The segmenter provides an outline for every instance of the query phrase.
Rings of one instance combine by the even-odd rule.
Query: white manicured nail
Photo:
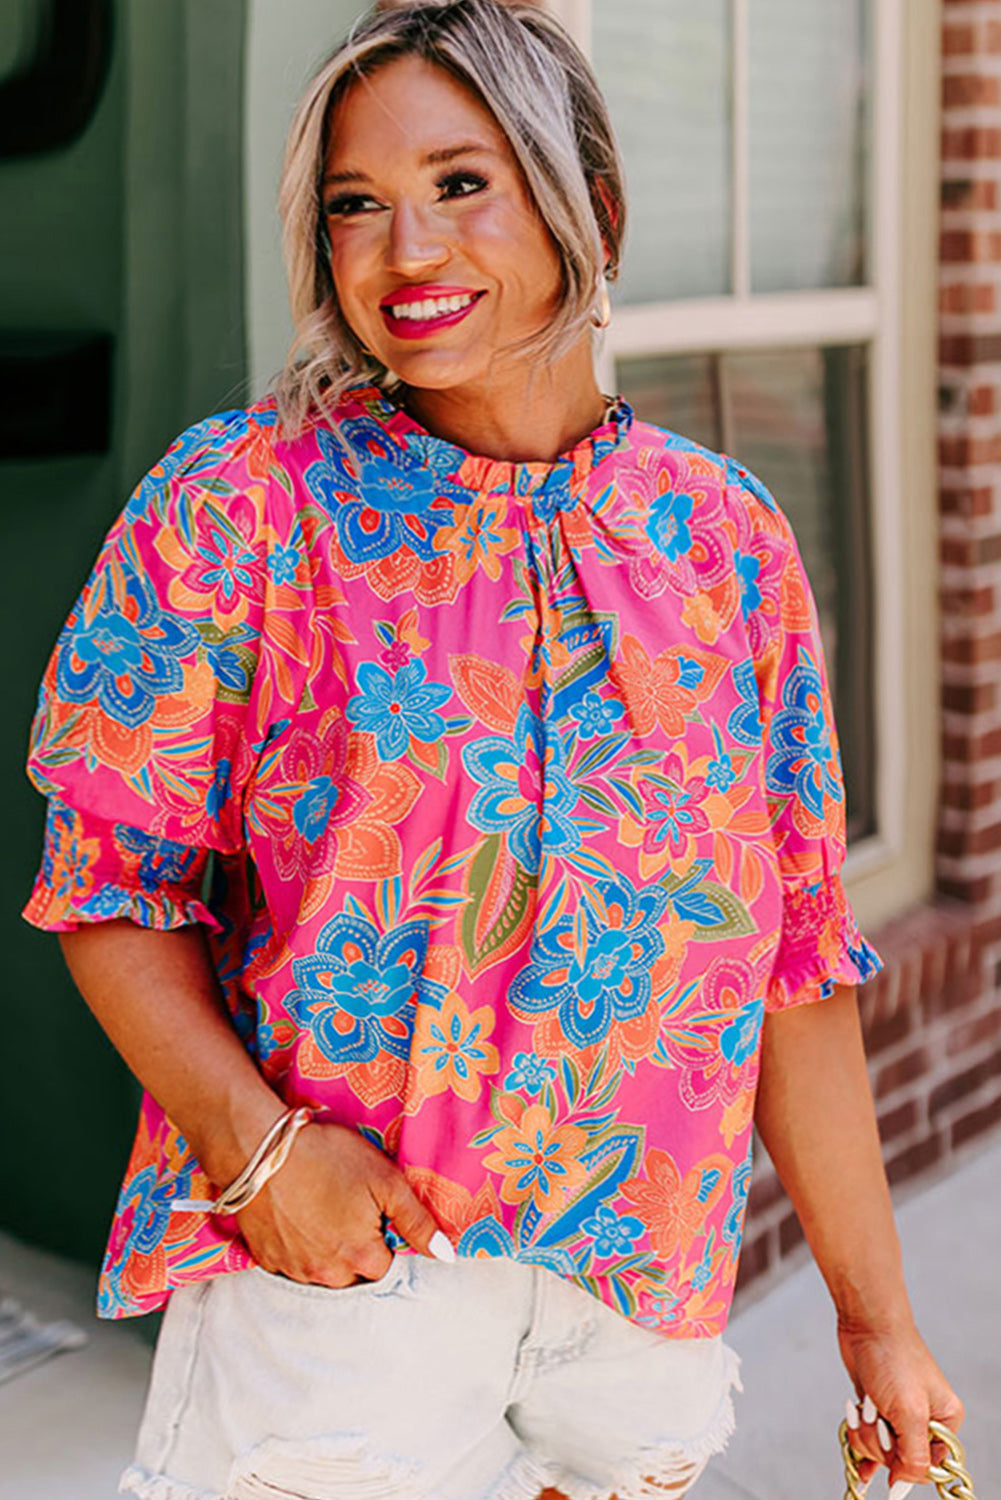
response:
[[[876,1424],[876,1429],[879,1442],[882,1449],[887,1452],[891,1451],[893,1443],[889,1430],[883,1418],[879,1417]]]
[[[429,1251],[432,1256],[442,1262],[451,1264],[456,1261],[456,1251],[445,1234],[439,1230],[434,1234],[429,1243]]]
[[[878,1416],[878,1410],[875,1405],[870,1396],[866,1394],[863,1401],[862,1408],[862,1418],[865,1423],[870,1424],[875,1422]]]
[[[914,1487],[913,1482],[897,1481],[890,1488],[888,1494],[888,1500],[902,1500],[911,1492]]]
[[[856,1402],[848,1398],[845,1405],[846,1420],[850,1430],[857,1431],[860,1425],[860,1420]]]

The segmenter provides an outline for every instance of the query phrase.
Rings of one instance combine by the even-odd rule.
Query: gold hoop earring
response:
[[[598,279],[596,305],[591,315],[591,323],[598,330],[608,327],[611,320],[611,306],[607,282],[604,272],[601,272]]]

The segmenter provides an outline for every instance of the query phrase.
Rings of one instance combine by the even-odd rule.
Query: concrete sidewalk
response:
[[[114,1500],[118,1474],[128,1461],[140,1415],[151,1351],[130,1323],[103,1323],[93,1319],[93,1273],[0,1236],[0,1286],[46,1318],[71,1318],[89,1331],[87,1347],[57,1356],[0,1387],[0,1500]],[[742,1357],[745,1393],[737,1398],[738,1430],[726,1454],[714,1462],[693,1493],[701,1500],[841,1500],[844,1482],[835,1434],[850,1387],[838,1357],[830,1300],[813,1264],[807,1264],[730,1322],[727,1339]],[[1001,1140],[982,1150],[952,1175],[908,1197],[897,1209],[910,1287],[921,1331],[968,1407],[963,1435],[979,1500],[992,1500],[1001,1470],[1001,1332]],[[870,1494],[885,1494],[882,1480],[875,1480]]]

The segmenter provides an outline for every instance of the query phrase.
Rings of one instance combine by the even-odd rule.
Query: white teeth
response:
[[[417,320],[428,320],[465,307],[474,301],[474,294],[454,294],[449,296],[434,298],[428,298],[408,303],[398,303],[391,308],[393,317]]]

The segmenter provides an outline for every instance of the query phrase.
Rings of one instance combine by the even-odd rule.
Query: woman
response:
[[[843,794],[814,607],[791,532],[765,488],[733,461],[638,421],[594,383],[591,324],[604,325],[625,222],[620,166],[604,107],[588,67],[556,24],[532,7],[452,0],[373,15],[316,75],[292,126],[282,194],[298,346],[271,400],[199,424],[143,481],[105,545],[46,674],[30,769],[50,801],[45,860],[27,915],[61,939],[79,989],[148,1092],[101,1279],[101,1315],[128,1316],[167,1304],[138,1451],[122,1487],[151,1500],[292,1495],[489,1497],[682,1495],[730,1434],[737,1359],[723,1342],[749,1181],[752,1115],[793,1200],[834,1301],[863,1473],[888,1465],[895,1500],[928,1470],[928,1415],[958,1426],[963,1409],[916,1332],[907,1299],[861,1046],[854,987],[878,967],[842,894]]]

